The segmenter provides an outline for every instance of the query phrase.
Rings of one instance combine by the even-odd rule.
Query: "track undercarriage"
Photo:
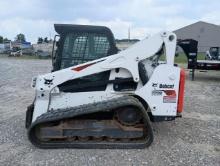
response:
[[[149,121],[147,113],[145,109],[142,105],[136,98],[129,96],[102,102],[84,105],[79,107],[69,108],[65,110],[51,110],[41,116],[33,123],[29,129],[29,138],[33,144],[42,148],[113,148],[143,148],[149,145],[153,140],[152,130]]]

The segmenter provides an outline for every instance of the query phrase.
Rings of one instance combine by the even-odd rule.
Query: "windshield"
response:
[[[65,38],[63,48],[61,62],[61,68],[65,68],[83,63],[89,61],[93,60],[107,56],[110,48],[110,44],[108,38],[104,34],[86,33],[77,34],[75,33],[69,33]]]

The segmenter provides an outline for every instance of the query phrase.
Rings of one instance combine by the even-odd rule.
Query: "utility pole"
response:
[[[130,26],[128,29],[128,39],[130,43]]]

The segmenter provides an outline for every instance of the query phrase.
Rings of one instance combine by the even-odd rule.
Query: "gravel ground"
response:
[[[34,95],[34,91],[30,88],[31,78],[36,75],[43,73],[49,72],[51,68],[51,62],[48,60],[25,60],[19,59],[0,58],[0,165],[80,165],[211,165],[220,165],[220,73],[212,71],[203,73],[197,72],[194,83],[187,78],[186,85],[185,104],[183,118],[179,118],[174,121],[168,122],[154,123],[153,126],[155,139],[153,143],[149,148],[140,150],[111,150],[107,149],[101,150],[60,149],[56,150],[44,150],[36,148],[28,141],[24,124],[26,107],[33,101]]]

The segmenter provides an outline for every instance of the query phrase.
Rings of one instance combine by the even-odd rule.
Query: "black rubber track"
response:
[[[40,148],[70,148],[91,149],[106,149],[104,148],[111,149],[136,149],[148,147],[153,141],[153,133],[148,115],[145,109],[136,97],[128,96],[118,98],[96,103],[84,105],[79,106],[65,109],[51,110],[43,114],[36,119],[31,125],[28,129],[28,137],[32,144]],[[39,125],[47,123],[75,117],[81,115],[103,111],[109,111],[124,106],[134,106],[138,108],[141,112],[143,116],[143,121],[148,134],[146,138],[140,141],[134,142],[135,141],[129,142],[88,142],[81,142],[77,141],[73,142],[43,142],[39,140],[35,134],[35,130]]]

